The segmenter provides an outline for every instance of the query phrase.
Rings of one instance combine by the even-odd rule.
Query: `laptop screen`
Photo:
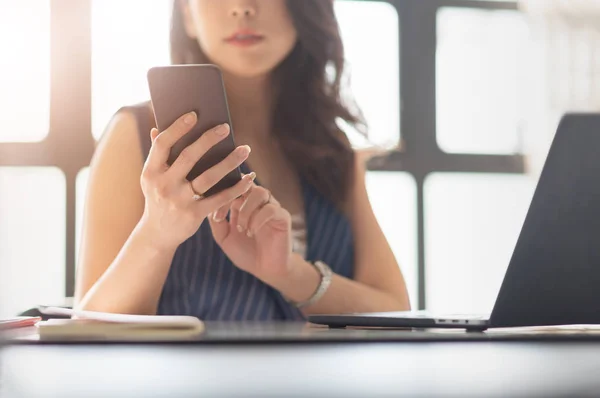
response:
[[[511,326],[600,323],[600,114],[565,115],[559,126],[542,172],[491,317],[491,325],[498,327]]]

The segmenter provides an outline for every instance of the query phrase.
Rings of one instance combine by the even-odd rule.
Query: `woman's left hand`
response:
[[[292,250],[291,217],[288,211],[283,208],[267,189],[254,185],[247,193],[233,201],[229,207],[223,207],[209,217],[210,224],[214,238],[224,252],[237,267],[252,274],[265,282],[280,280],[289,276]],[[229,210],[230,220],[225,219]]]

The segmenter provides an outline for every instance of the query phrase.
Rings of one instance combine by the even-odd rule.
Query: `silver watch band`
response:
[[[287,300],[298,308],[303,308],[312,305],[322,298],[331,283],[333,273],[331,269],[328,265],[321,261],[316,261],[314,263],[310,263],[317,269],[321,276],[321,279],[319,285],[316,290],[310,298],[305,301],[301,302],[296,302],[289,300]]]

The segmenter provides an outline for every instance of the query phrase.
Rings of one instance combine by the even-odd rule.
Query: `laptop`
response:
[[[561,120],[546,160],[491,314],[487,316],[435,314],[425,311],[311,315],[308,320],[313,323],[335,327],[357,326],[362,327],[435,328],[461,328],[471,330],[483,330],[491,328],[583,324],[600,324],[600,114],[567,114]]]

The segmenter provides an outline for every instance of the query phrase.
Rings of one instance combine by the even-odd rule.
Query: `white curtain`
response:
[[[587,111],[600,112],[600,0],[520,0],[520,7],[526,14],[531,27],[532,37],[532,61],[536,73],[532,75],[535,93],[532,99],[531,118],[529,122],[532,133],[530,149],[532,171],[538,171],[545,157],[559,119],[564,113],[572,111]]]

